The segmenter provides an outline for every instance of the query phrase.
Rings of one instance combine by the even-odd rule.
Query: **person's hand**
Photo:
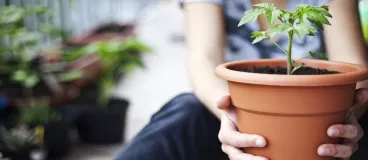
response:
[[[323,156],[349,159],[354,152],[358,150],[358,141],[362,138],[364,133],[357,120],[355,112],[356,108],[354,106],[350,111],[346,118],[346,124],[339,124],[333,125],[328,128],[327,132],[328,136],[333,137],[342,138],[344,139],[343,144],[324,144],[320,146],[317,151],[320,156]],[[364,105],[368,100],[368,89],[360,89],[356,91],[355,98],[355,106]]]
[[[231,104],[230,96],[225,96],[218,99],[217,104],[219,109],[223,110],[221,117],[221,128],[218,137],[222,145],[222,150],[228,155],[231,160],[269,160],[266,158],[253,155],[245,153],[239,148],[254,147],[266,147],[266,140],[262,136],[246,134],[238,132],[236,122],[234,108]]]
[[[238,132],[237,128],[235,115],[234,108],[231,104],[230,96],[224,96],[219,98],[217,102],[217,107],[222,110],[221,123],[221,128],[218,136],[222,144],[222,150],[228,155],[231,160],[268,160],[267,158],[249,154],[245,153],[239,148],[254,147],[265,147],[267,142],[262,136],[258,135],[251,135]],[[332,137],[338,137],[345,138],[344,144],[324,144],[319,147],[317,151],[319,155],[324,156],[334,157],[341,158],[349,158],[357,149],[357,142],[363,137],[363,132],[357,121],[355,116],[353,108],[352,111],[347,118],[347,124],[340,124],[334,125],[328,128],[327,134]],[[356,91],[355,102],[357,104],[365,104],[368,100],[368,89],[360,89]]]

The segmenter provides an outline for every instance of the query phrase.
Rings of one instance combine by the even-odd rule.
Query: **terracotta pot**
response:
[[[239,131],[243,133],[256,134],[262,135],[266,138],[268,145],[264,148],[247,148],[243,151],[252,154],[267,157],[271,160],[335,160],[335,158],[326,157],[322,157],[317,154],[317,149],[319,145],[326,143],[338,143],[340,139],[329,138],[326,133],[329,126],[340,123],[344,123],[344,119],[348,109],[353,105],[355,91],[357,82],[368,77],[368,70],[359,66],[350,64],[327,61],[315,60],[303,60],[299,62],[311,67],[331,70],[341,72],[340,74],[320,75],[276,75],[239,72],[230,69],[238,68],[261,67],[265,66],[274,67],[286,67],[286,60],[255,60],[253,61],[242,61],[225,63],[216,68],[216,75],[219,77],[228,81],[229,92],[234,106],[236,107],[237,122]]]
[[[109,41],[114,40],[119,41],[124,40],[134,35],[135,33],[135,25],[133,24],[123,24],[112,22],[113,23],[108,23],[101,25],[90,31],[79,36],[72,38],[72,40],[67,44],[69,45],[78,46],[82,45],[86,45],[97,41]]]

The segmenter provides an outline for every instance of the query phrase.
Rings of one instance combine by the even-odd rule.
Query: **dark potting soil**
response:
[[[272,68],[268,66],[263,66],[265,67],[261,67],[255,68],[257,67],[249,68],[235,68],[231,70],[233,70],[243,72],[257,73],[272,74],[278,74],[282,75],[283,74],[287,74],[287,68],[280,67]],[[331,74],[337,74],[340,72],[334,71],[330,71],[326,69],[322,69],[309,67],[302,67],[300,68],[294,72],[293,71],[293,75],[314,75]]]

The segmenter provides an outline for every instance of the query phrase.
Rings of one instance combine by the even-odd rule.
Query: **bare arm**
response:
[[[362,30],[359,17],[358,0],[332,0],[330,6],[330,12],[333,17],[331,20],[331,26],[325,26],[325,38],[327,50],[330,60],[335,61],[345,62],[357,64],[368,67],[368,53],[365,46],[364,41]],[[358,84],[358,88],[364,87],[368,88],[368,81],[365,81]],[[359,118],[365,111],[365,107],[362,107],[357,113]]]
[[[215,76],[214,71],[216,66],[224,62],[224,25],[222,13],[222,7],[218,5],[209,3],[186,3],[184,7],[184,12],[186,28],[186,37],[189,55],[189,75],[192,88],[194,93],[205,106],[220,119],[220,113],[216,106],[216,100],[218,97],[228,94],[226,82],[221,80]]]

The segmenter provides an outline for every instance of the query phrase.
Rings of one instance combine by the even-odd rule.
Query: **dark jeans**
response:
[[[115,160],[228,160],[227,155],[221,151],[221,144],[218,139],[218,134],[220,127],[220,121],[203,106],[193,94],[183,94],[176,97],[162,107],[156,114],[152,116],[151,120],[147,126],[128,144],[118,156]],[[358,152],[360,158],[353,158],[353,160],[366,160],[368,156],[365,152],[365,159],[363,156],[363,152]],[[361,146],[360,151],[364,150],[368,147]],[[368,115],[364,118],[367,119]]]

